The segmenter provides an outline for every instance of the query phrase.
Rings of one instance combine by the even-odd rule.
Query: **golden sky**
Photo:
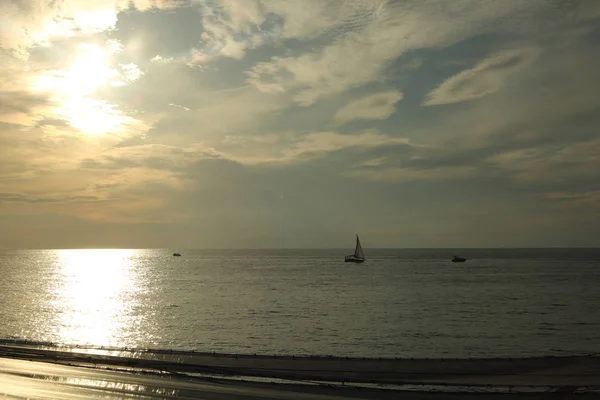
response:
[[[256,247],[351,247],[354,233],[361,233],[365,247],[476,247],[599,246],[600,225],[600,97],[598,93],[600,50],[600,2],[593,0],[455,0],[450,2],[413,0],[135,0],[6,0],[0,6],[0,247],[124,247],[233,248]]]

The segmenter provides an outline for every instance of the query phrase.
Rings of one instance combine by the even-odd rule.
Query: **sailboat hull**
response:
[[[362,263],[366,260],[352,257],[346,257],[345,260],[345,262]]]

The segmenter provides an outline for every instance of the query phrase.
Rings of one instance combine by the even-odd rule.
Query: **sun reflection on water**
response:
[[[123,335],[132,321],[132,308],[135,304],[135,292],[140,288],[133,262],[136,250],[89,250],[59,250],[60,271],[63,276],[62,283],[56,288],[55,309],[59,312],[57,328],[61,342],[71,344],[124,345]]]

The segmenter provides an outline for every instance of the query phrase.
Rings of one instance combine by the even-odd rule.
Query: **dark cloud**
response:
[[[109,38],[119,40],[124,46],[125,53],[129,59],[136,63],[146,63],[155,56],[159,55],[166,58],[171,57],[184,57],[189,55],[190,49],[199,45],[203,29],[201,14],[197,7],[191,7],[183,5],[164,12],[154,9],[142,11],[135,9],[128,9],[119,14],[115,30],[110,33]]]
[[[94,170],[126,170],[132,168],[142,168],[175,172],[184,177],[190,173],[190,167],[196,160],[203,159],[218,159],[222,157],[209,149],[199,148],[194,149],[170,146],[150,144],[138,145],[140,144],[133,144],[128,146],[122,145],[106,150],[103,154],[93,158],[87,158],[82,160],[79,165],[83,168]]]
[[[36,122],[37,127],[51,126],[63,128],[67,128],[67,130],[70,126],[70,124],[64,119],[46,117]]]
[[[143,165],[143,160],[132,160],[107,156],[100,159],[85,159],[80,162],[80,166],[83,168],[92,169],[96,169],[121,170],[127,168],[139,167]]]
[[[48,97],[44,95],[35,94],[25,91],[0,91],[0,114],[15,113],[23,113],[28,114],[36,107],[47,105],[51,102]]]
[[[523,163],[532,160],[539,164],[540,170],[530,172],[539,174],[535,182],[528,182],[528,185],[541,185],[545,181],[572,171],[573,179],[581,184],[583,180],[595,180],[600,169],[600,162],[595,162],[585,155],[585,151],[596,146],[598,137],[597,130],[600,125],[600,110],[594,110],[545,121],[533,121],[508,126],[487,136],[485,142],[477,146],[457,141],[441,142],[438,146],[417,148],[407,146],[385,147],[369,151],[370,160],[379,159],[378,163],[369,163],[354,168],[361,170],[384,171],[390,168],[398,168],[421,171],[467,167],[475,168],[475,177],[487,179],[494,177],[514,179],[516,172],[527,171],[528,165],[520,167],[519,163]],[[525,159],[514,159],[515,170],[501,169],[491,161],[494,157],[521,151],[525,152]],[[556,156],[562,151],[569,150],[573,146],[578,146],[567,160]],[[569,179],[558,184],[573,185],[573,180]]]

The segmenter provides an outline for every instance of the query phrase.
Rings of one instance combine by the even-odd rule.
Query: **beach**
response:
[[[600,398],[600,358],[592,356],[568,357],[543,357],[516,359],[391,359],[249,355],[199,353],[167,350],[83,348],[70,348],[41,343],[14,342],[4,341],[0,346],[0,394],[21,398],[67,398],[124,397],[134,396],[142,398],[204,398],[227,399],[244,398],[303,399],[368,398],[377,399],[398,398],[461,398],[468,393],[470,398],[547,398],[558,395],[577,398]]]

